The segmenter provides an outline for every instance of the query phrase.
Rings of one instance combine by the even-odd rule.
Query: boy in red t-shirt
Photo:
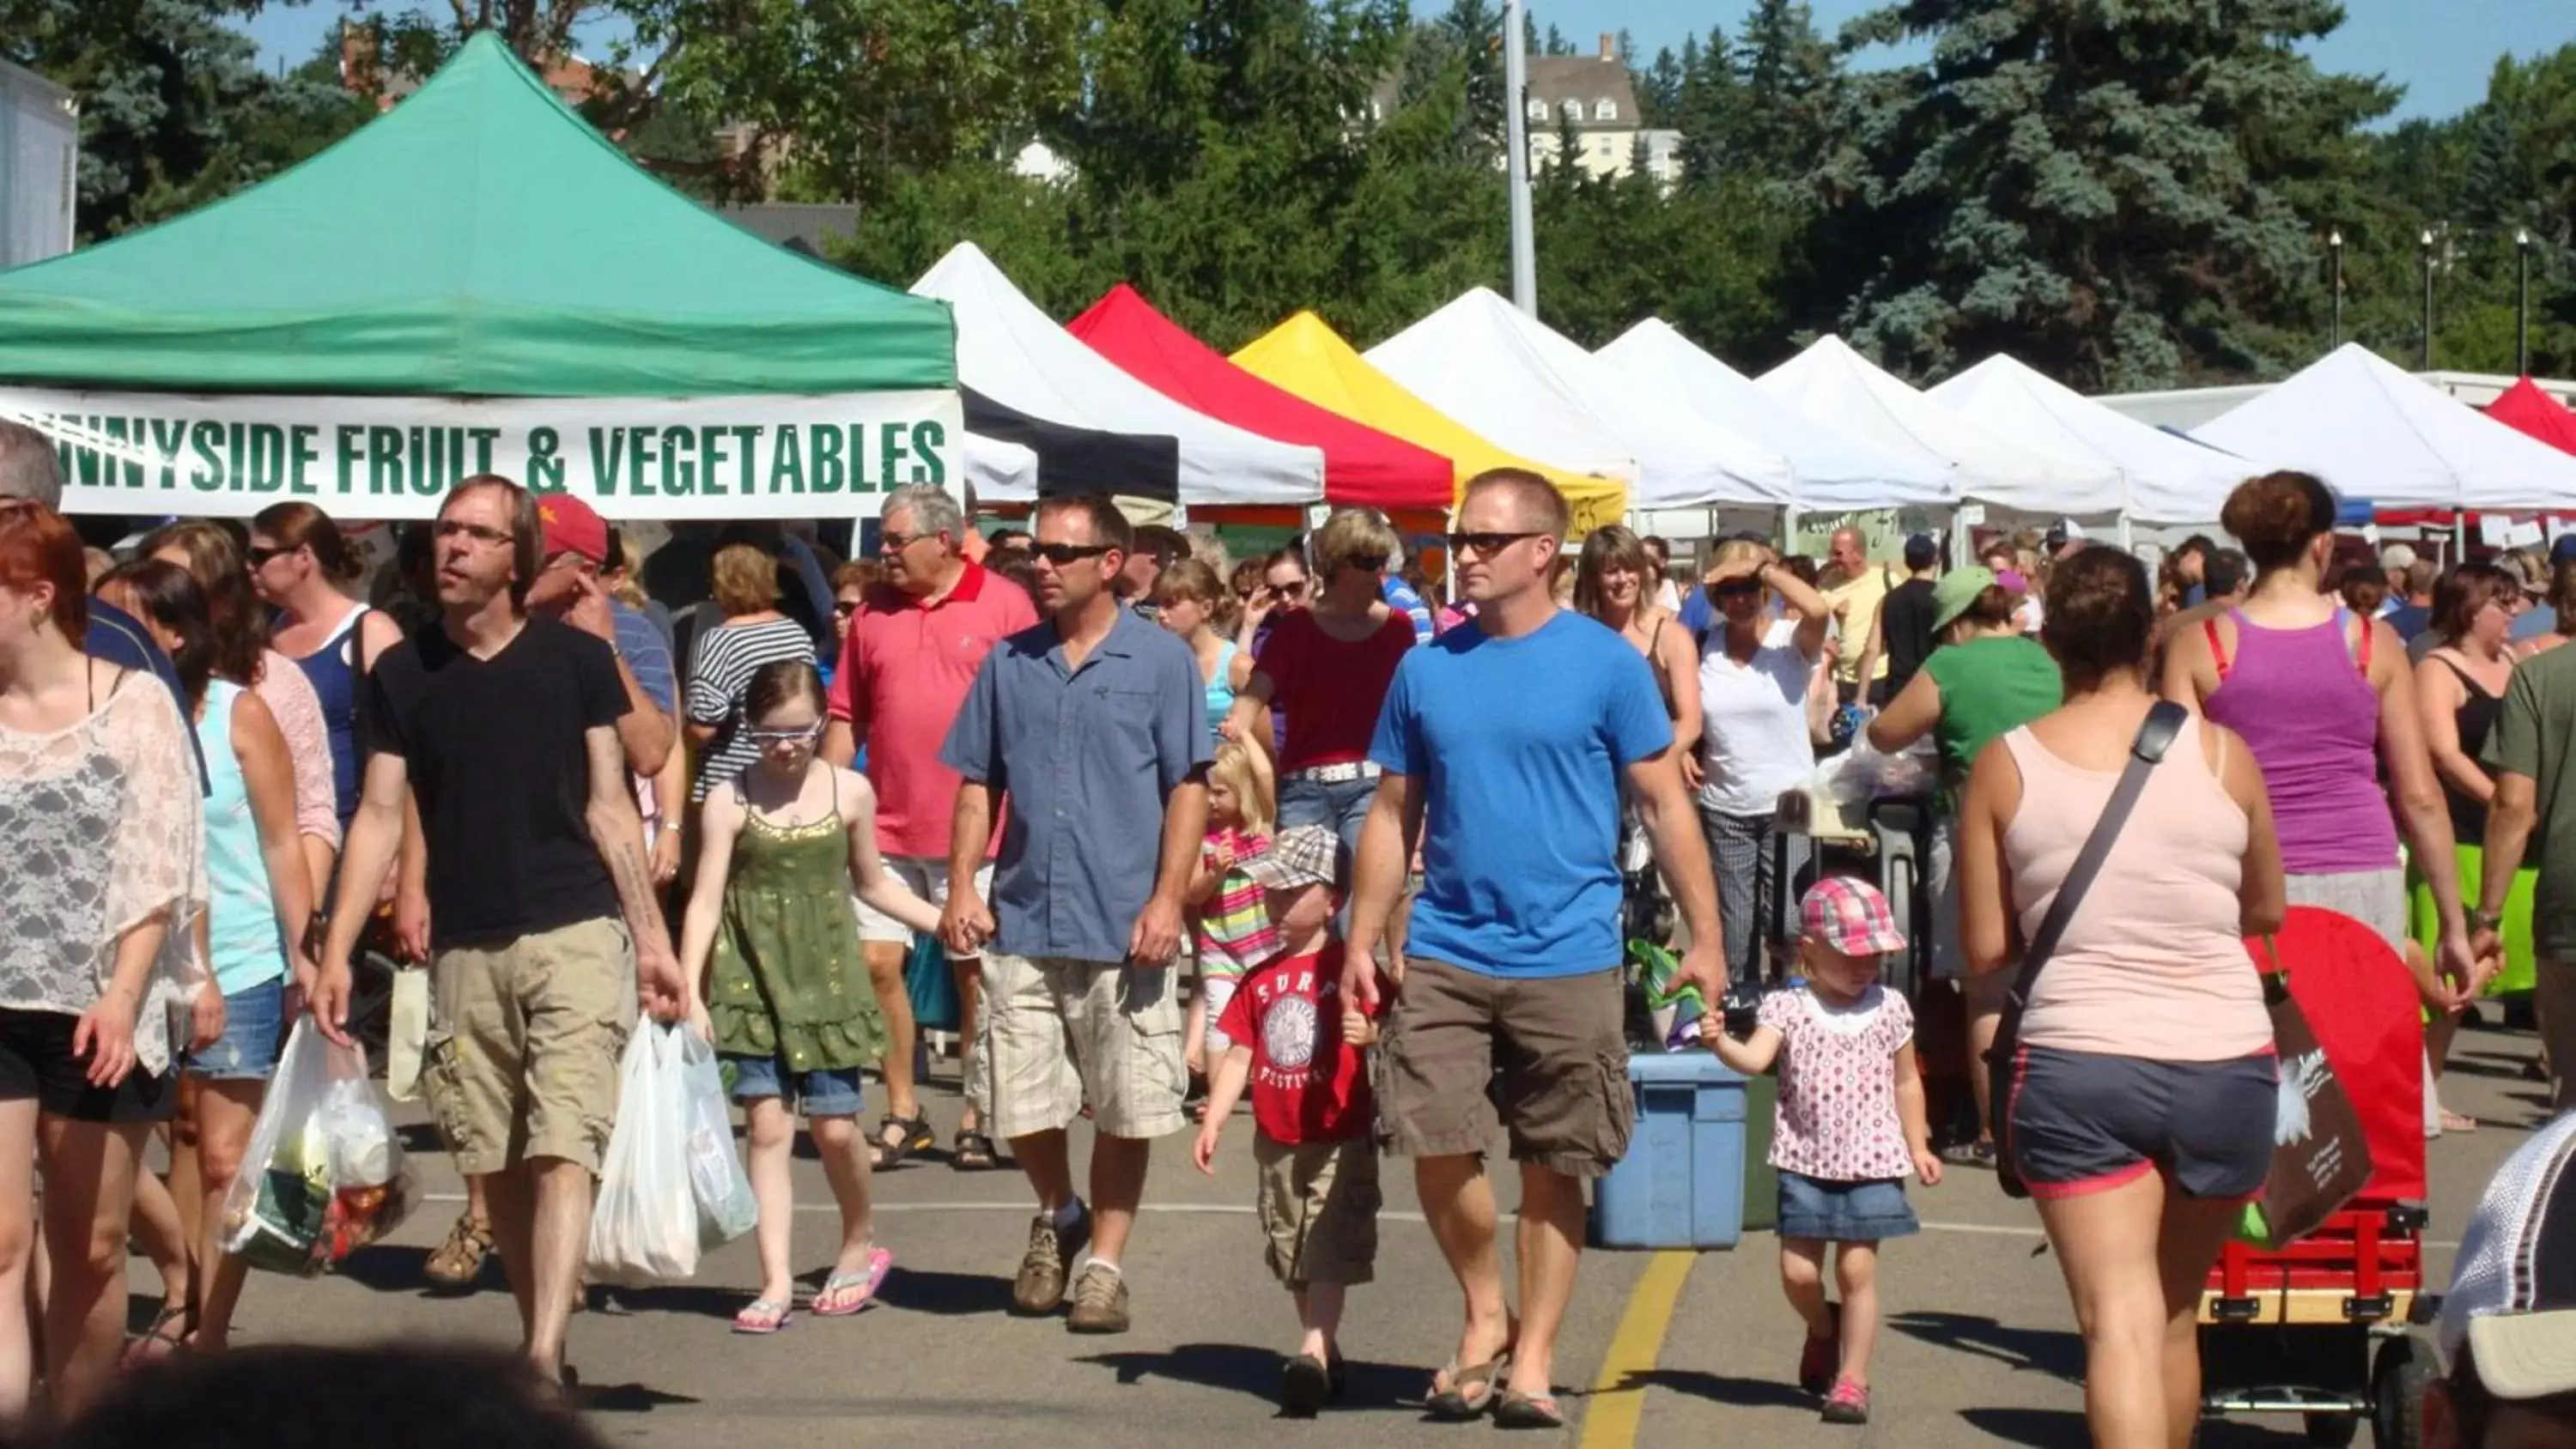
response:
[[[1203,1172],[1210,1172],[1224,1125],[1249,1084],[1256,1127],[1254,1151],[1261,1178],[1257,1204],[1272,1271],[1291,1291],[1304,1335],[1283,1372],[1282,1407],[1292,1417],[1311,1417],[1341,1389],[1343,1363],[1335,1343],[1347,1287],[1372,1281],[1381,1195],[1373,1136],[1373,1103],[1363,1053],[1377,1038],[1377,1026],[1341,1001],[1342,947],[1332,936],[1337,841],[1329,828],[1309,826],[1279,832],[1267,851],[1239,867],[1264,889],[1284,950],[1245,975],[1219,1024],[1233,1044],[1219,1063],[1193,1157]]]

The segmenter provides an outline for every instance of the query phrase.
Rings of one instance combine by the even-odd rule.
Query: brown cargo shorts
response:
[[[1604,1175],[1625,1155],[1632,1129],[1633,1099],[1628,1079],[1621,974],[1616,967],[1569,977],[1521,978],[1490,976],[1434,960],[1410,957],[1374,1056],[1379,1138],[1390,1151],[1413,1158],[1484,1154],[1500,1130],[1508,1130],[1511,1158],[1578,1179]],[[1491,1090],[1497,1067],[1502,1075],[1499,1108]]]
[[[636,1016],[635,956],[624,924],[603,918],[502,941],[440,950],[431,962],[434,1011],[422,1068],[423,1085],[461,1174],[485,1175],[537,1157],[560,1158],[597,1172],[616,1116],[621,1056]]]
[[[1259,1173],[1258,1215],[1268,1241],[1268,1264],[1279,1281],[1293,1289],[1317,1283],[1356,1285],[1372,1282],[1382,1200],[1376,1148],[1368,1138],[1290,1146],[1256,1133],[1254,1153]]]

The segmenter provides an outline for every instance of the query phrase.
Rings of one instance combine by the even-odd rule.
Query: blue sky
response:
[[[2496,58],[2507,49],[2528,57],[2576,40],[2576,0],[2346,0],[2346,25],[2316,48],[2319,60],[2333,70],[2382,74],[2407,88],[2397,117],[2451,115],[2480,99]],[[1748,7],[1746,0],[1529,0],[1539,26],[1553,25],[1588,51],[1601,32],[1629,29],[1644,56],[1718,23],[1731,31]],[[273,3],[251,26],[268,60],[300,61],[312,53],[320,38],[345,10],[336,0],[311,0],[291,7]],[[1812,0],[1819,25],[1830,34],[1851,17],[1874,7],[1874,0]],[[1439,0],[1414,0],[1417,14],[1440,9]]]

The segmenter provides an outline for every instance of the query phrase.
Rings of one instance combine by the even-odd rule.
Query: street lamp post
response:
[[[2428,372],[2434,368],[2434,297],[2435,235],[2429,227],[2422,231],[2420,239],[2423,275],[2422,338],[2420,370]]]
[[[2515,237],[2518,259],[2516,354],[2516,376],[2529,376],[2530,370],[2528,326],[2531,238],[2526,228],[2518,228]]]
[[[2338,228],[2331,230],[2327,240],[2330,254],[2330,327],[2329,352],[2339,348],[2341,340],[2344,296],[2343,279],[2343,254],[2344,240]]]
[[[1528,142],[1524,117],[1527,100],[1525,41],[1522,0],[1506,0],[1503,17],[1505,62],[1507,173],[1510,269],[1513,299],[1518,308],[1534,318],[1537,314],[1534,244],[1530,186]],[[1575,164],[1573,156],[1560,156],[1556,162],[1562,166]]]

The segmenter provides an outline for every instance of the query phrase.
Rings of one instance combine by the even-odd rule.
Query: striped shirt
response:
[[[1198,940],[1199,966],[1203,974],[1222,977],[1238,977],[1279,951],[1282,940],[1269,917],[1264,890],[1238,868],[1227,873],[1202,911]],[[1203,851],[1210,857],[1229,845],[1238,864],[1269,849],[1268,837],[1219,826],[1209,832]]]
[[[728,624],[702,631],[696,640],[687,685],[687,713],[690,723],[719,729],[714,742],[706,749],[690,798],[701,803],[712,787],[732,780],[756,760],[758,751],[748,737],[742,710],[752,676],[764,665],[783,660],[816,660],[811,638],[799,623],[783,618],[752,624]]]

